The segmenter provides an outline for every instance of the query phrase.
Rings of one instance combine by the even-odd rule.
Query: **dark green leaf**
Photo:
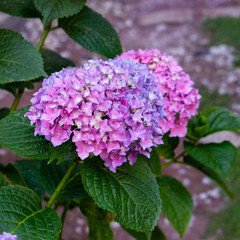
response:
[[[188,142],[184,142],[184,148],[187,153],[195,160],[200,163],[210,168],[215,171],[219,172],[221,174],[227,175],[229,170],[233,164],[236,158],[237,153],[236,149],[230,142],[226,141],[225,141],[221,143],[216,143],[202,144],[194,145]]]
[[[76,145],[73,143],[71,139],[57,147],[53,147],[53,145],[51,145],[50,151],[51,153],[49,161],[50,162],[55,161],[53,160],[57,159],[59,164],[60,163],[64,161],[74,160],[73,159],[78,156],[77,153],[76,149]]]
[[[110,227],[108,216],[107,217],[108,212],[100,208],[94,203],[92,199],[89,198],[84,200],[80,202],[80,208],[82,212],[87,218],[89,228],[89,232],[88,239],[91,240],[113,240],[113,233]]]
[[[234,131],[240,133],[240,117],[235,114],[226,108],[215,107],[213,108],[207,109],[204,111],[203,112],[204,116],[206,116],[208,121],[208,128],[206,133],[204,134],[207,135],[212,134],[212,133],[225,130]]]
[[[175,155],[174,151],[177,147],[179,143],[179,138],[177,137],[169,137],[169,133],[166,133],[163,137],[163,144],[160,144],[156,149],[161,158],[169,159],[173,158]]]
[[[42,16],[39,13],[36,9],[33,3],[33,0],[0,0],[0,11],[4,12],[13,16],[17,16],[27,18],[37,18]]]
[[[48,49],[42,49],[41,52],[44,64],[44,68],[45,72],[49,75],[55,72],[57,72],[61,70],[63,68],[71,66],[73,67],[76,65],[72,61],[66,58],[64,58],[57,53]]]
[[[29,188],[36,192],[41,199],[43,199],[45,192],[45,191],[42,185],[40,175],[40,162],[37,160],[18,160],[15,166],[21,173],[23,177]]]
[[[198,116],[189,121],[188,128],[188,132],[187,137],[191,138],[192,139],[197,140],[202,137],[204,137],[213,133],[221,131],[231,131],[240,133],[240,117],[239,117],[235,114],[229,110],[225,108],[216,107],[212,107],[205,110]]]
[[[41,167],[40,172],[42,183],[44,187],[51,197],[52,195],[70,166],[72,162],[73,161],[66,161],[62,163],[57,165],[55,162],[48,164],[46,159],[45,161],[41,161]],[[80,165],[78,165],[76,169],[73,172],[61,191],[57,196],[57,200],[61,200],[80,199],[85,197],[88,196],[84,189],[80,173]]]
[[[71,16],[81,11],[81,10],[84,6],[86,2],[86,0],[33,0],[36,7],[42,14],[44,18],[43,19],[44,26],[45,26],[49,23],[48,22],[52,20]]]
[[[5,177],[0,171],[0,188],[4,186],[10,185],[9,184],[5,178]]]
[[[0,188],[0,210],[1,214],[0,223],[0,232],[5,231],[18,236],[18,239],[31,240],[35,239],[44,240],[57,240],[61,230],[61,221],[57,213],[53,209],[49,208],[45,209],[41,209],[41,202],[39,197],[31,190],[27,188],[18,186],[8,186]]]
[[[150,154],[150,158],[149,158],[142,154],[140,155],[138,155],[138,159],[142,159],[143,160],[147,163],[151,170],[153,174],[157,175],[155,176],[160,176],[161,174],[161,163],[159,155],[157,151],[156,152],[156,148],[153,148]]]
[[[151,231],[147,232],[137,232],[137,231],[125,228],[123,229],[127,232],[137,240],[151,240],[152,231],[151,233]]]
[[[164,215],[171,223],[178,232],[180,235],[182,237],[188,226],[192,215],[193,209],[193,202],[191,196],[185,187],[176,179],[169,176],[162,176],[161,178],[157,178],[157,181],[159,186],[159,190],[161,195],[163,207],[162,210]]]
[[[0,84],[6,83],[24,81],[28,81],[36,78],[42,76],[47,76],[43,69],[43,62],[40,54],[31,42],[29,42],[23,38],[20,34],[6,29],[0,29],[0,79]]]
[[[108,58],[113,58],[117,55],[121,54],[122,50],[120,40],[117,33],[109,22],[100,15],[88,7],[84,7],[82,11],[78,14],[68,18],[61,19],[59,22],[59,26],[63,28],[66,33],[75,41],[91,52],[95,52]]]
[[[137,240],[167,240],[164,234],[158,226],[156,226],[153,232],[149,232],[143,233],[144,232],[139,232],[132,230],[124,228],[127,232]]]
[[[0,89],[3,89],[10,92],[11,93],[12,93],[15,97],[17,93],[17,89],[20,88],[26,88],[31,90],[34,89],[34,86],[32,81],[27,81],[29,82],[15,82],[3,84],[0,84]]]
[[[115,220],[125,227],[131,229],[144,232],[153,230],[158,220],[161,207],[161,201],[156,181],[148,166],[143,161],[139,160],[133,165],[131,166],[127,163],[120,167],[118,167],[116,173],[111,172],[104,164],[103,159],[96,157],[84,161],[81,172],[84,185],[85,188],[99,207],[116,213]]]
[[[9,181],[13,184],[24,186],[26,186],[26,183],[23,178],[21,173],[20,172],[13,164],[9,163],[8,165],[4,166],[4,165],[0,163],[0,172],[6,176]]]
[[[39,159],[44,159],[48,158],[50,154],[49,149],[50,143],[43,137],[38,135],[34,137],[34,126],[30,126],[30,120],[23,115],[28,111],[29,107],[25,107],[5,117],[4,119],[0,120],[0,145],[8,149],[10,149],[16,154],[22,157],[28,158]]]
[[[6,108],[2,108],[1,110],[0,108],[0,120],[9,114],[10,109]]]
[[[193,167],[207,175],[207,176],[213,180],[217,183],[218,183],[221,188],[229,195],[229,197],[233,199],[234,197],[234,195],[233,194],[225,183],[221,176],[215,171],[208,167],[196,161],[188,155],[184,157],[184,162],[188,164],[189,166]]]
[[[152,233],[152,235],[151,240],[167,240],[166,236],[165,235],[162,231],[157,225]]]

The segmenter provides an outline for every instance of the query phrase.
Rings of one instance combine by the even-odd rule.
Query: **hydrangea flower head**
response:
[[[106,166],[115,172],[116,167],[129,160],[132,165],[136,160],[137,153],[142,153],[148,156],[152,146],[162,143],[161,134],[163,133],[159,119],[164,119],[163,102],[153,76],[149,72],[147,66],[135,63],[133,60],[117,58],[113,60],[104,61],[102,60],[90,61],[81,68],[64,69],[57,73],[52,74],[48,79],[44,79],[42,88],[37,92],[31,100],[32,104],[29,111],[26,115],[31,120],[31,124],[36,124],[35,134],[44,135],[47,140],[51,141],[54,146],[57,146],[68,140],[72,134],[72,141],[76,144],[79,157],[83,160],[91,154],[98,155],[104,160]]]
[[[0,240],[17,240],[17,236],[15,235],[13,235],[9,233],[3,232],[3,234],[0,234]]]
[[[170,137],[176,136],[183,137],[187,134],[187,124],[189,119],[193,116],[197,114],[197,110],[199,106],[199,102],[200,96],[197,89],[193,88],[193,82],[190,78],[188,74],[185,73],[181,67],[175,60],[173,57],[161,52],[157,49],[143,50],[139,49],[138,51],[131,50],[127,52],[122,53],[120,57],[124,59],[132,59],[136,61],[134,62],[145,64],[147,65],[150,72],[155,78],[157,86],[163,97],[164,103],[164,109],[168,115],[164,117],[165,121],[160,120],[161,125],[165,134],[167,132],[170,130]]]

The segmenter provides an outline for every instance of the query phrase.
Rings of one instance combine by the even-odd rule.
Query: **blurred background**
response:
[[[200,109],[216,105],[226,107],[240,115],[240,0],[135,0],[88,0],[87,5],[103,15],[115,28],[119,34],[124,50],[136,49],[156,48],[175,57],[183,68],[191,77],[202,96]],[[214,184],[200,173],[181,165],[172,165],[164,171],[180,180],[192,194],[195,205],[195,210],[189,228],[182,240],[240,240],[240,155],[235,166],[231,171],[227,182],[236,195],[236,199],[232,201]],[[99,59],[99,55],[88,52],[69,38],[60,28],[49,34],[44,47],[56,51],[62,56],[72,59],[78,67],[91,59]],[[37,44],[42,33],[42,25],[40,19],[23,19],[0,13],[0,28],[7,28],[19,32],[27,39]],[[63,240],[87,239],[88,230],[84,216],[75,208],[68,213],[63,235]],[[223,132],[204,139],[203,141],[221,142],[226,139],[231,141],[235,146],[240,147],[240,135],[228,132]],[[169,240],[176,240],[180,239],[177,233],[170,225],[168,221],[161,216],[158,224],[168,237]],[[115,234],[115,240],[133,240],[116,222],[111,224]],[[10,107],[14,97],[4,90],[0,90],[0,107]],[[17,157],[9,151],[0,148],[0,163],[14,162]],[[36,84],[34,90],[26,90],[25,96],[20,103],[19,108],[29,105],[33,93],[39,88],[41,84]]]

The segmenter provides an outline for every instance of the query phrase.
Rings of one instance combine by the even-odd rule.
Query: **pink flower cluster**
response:
[[[187,130],[187,124],[189,119],[193,116],[197,114],[197,109],[199,106],[199,102],[200,96],[197,89],[193,88],[193,82],[190,78],[182,69],[174,59],[173,57],[161,52],[157,49],[145,50],[141,50],[141,49],[136,52],[132,50],[122,53],[120,57],[124,59],[128,58],[135,60],[135,62],[147,65],[150,72],[155,78],[158,88],[163,97],[164,103],[164,109],[167,114],[168,115],[164,117],[165,121],[161,120],[160,121],[161,126],[165,134],[170,130],[170,137],[177,136],[182,137],[186,136]]]
[[[0,234],[0,240],[17,240],[17,236],[15,235],[13,235],[9,233],[3,232],[3,234]]]
[[[59,72],[52,74],[48,79],[44,79],[42,88],[37,92],[31,100],[32,104],[28,113],[24,114],[31,120],[31,125],[36,124],[35,134],[44,135],[46,139],[51,141],[54,146],[58,146],[69,139],[72,134],[72,141],[76,144],[79,157],[83,160],[88,157],[90,153],[98,155],[105,161],[105,165],[115,172],[116,167],[129,160],[132,165],[136,160],[138,153],[142,153],[149,157],[149,151],[151,151],[151,147],[162,143],[161,136],[163,133],[159,119],[163,119],[164,114],[163,107],[163,101],[155,82],[154,77],[150,74],[146,65],[136,63],[132,60],[128,59],[115,58],[117,59],[105,61],[101,60],[91,61],[82,68],[63,69]]]

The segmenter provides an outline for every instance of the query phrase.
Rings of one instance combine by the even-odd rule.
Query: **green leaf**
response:
[[[207,135],[212,134],[212,133],[220,131],[227,130],[236,132],[240,133],[240,117],[235,114],[226,108],[215,107],[213,108],[207,109],[204,111],[203,112],[204,116],[206,116],[208,121],[208,128],[206,133],[204,134]]]
[[[0,0],[0,11],[4,12],[13,16],[17,16],[27,18],[37,18],[42,16],[39,13],[36,9],[33,3],[33,0]]]
[[[156,181],[148,166],[143,161],[139,160],[132,166],[127,163],[120,167],[118,167],[116,173],[111,172],[108,168],[104,166],[104,162],[100,157],[84,160],[81,172],[84,185],[85,188],[98,206],[106,210],[111,211],[116,213],[115,220],[125,227],[131,229],[144,232],[153,230],[157,222],[161,208],[161,201]]]
[[[0,188],[4,186],[8,186],[9,184],[5,178],[5,177],[0,171]]]
[[[1,110],[0,108],[0,120],[9,114],[10,109],[6,108],[2,108]]]
[[[44,69],[47,74],[50,75],[55,72],[57,72],[66,67],[73,66],[75,66],[73,62],[71,60],[62,57],[57,53],[48,49],[42,49],[41,52],[44,64]],[[34,87],[33,83],[35,82],[39,82],[43,80],[43,77],[39,77],[31,81],[25,82],[13,82],[4,84],[0,84],[0,89],[3,89],[8,91],[14,95],[15,96],[16,96],[16,92],[18,88],[23,88],[34,89]]]
[[[0,84],[0,89],[3,89],[11,93],[15,96],[17,95],[17,89],[20,88],[26,88],[32,90],[34,89],[34,86],[32,81],[29,81],[25,82],[14,82],[2,84]]]
[[[138,155],[138,159],[144,160],[147,163],[151,170],[153,174],[155,174],[157,176],[161,176],[161,163],[159,155],[157,151],[156,152],[156,148],[153,148],[150,154],[150,158],[149,158],[142,154],[140,155]]]
[[[193,202],[191,196],[185,187],[176,179],[172,177],[168,176],[162,176],[161,178],[157,178],[157,182],[159,186],[159,190],[162,198],[162,210],[164,215],[170,222],[174,227],[180,235],[182,237],[188,226],[192,215],[193,209]]]
[[[71,66],[73,67],[75,66],[74,62],[69,59],[63,57],[57,53],[48,49],[42,49],[41,52],[44,64],[44,69],[47,74],[50,75],[55,72],[57,72],[61,70],[63,68]]]
[[[42,14],[44,18],[43,19],[44,26],[45,26],[52,20],[71,16],[81,11],[81,10],[84,6],[86,2],[86,0],[33,0],[36,7]]]
[[[50,156],[49,163],[57,159],[59,164],[64,161],[74,160],[73,159],[78,156],[77,153],[76,149],[76,145],[72,142],[72,139],[71,139],[66,142],[62,144],[59,146],[55,147],[52,145],[51,144],[50,151]]]
[[[81,200],[80,207],[81,211],[87,218],[89,228],[89,232],[88,239],[91,240],[113,240],[113,233],[110,227],[108,216],[108,212],[100,208],[95,204],[91,198],[89,198],[82,201]]]
[[[63,28],[66,33],[75,41],[91,52],[95,52],[108,58],[113,58],[117,55],[121,54],[122,50],[120,40],[117,33],[110,23],[104,18],[102,16],[91,9],[85,6],[82,11],[78,14],[68,18],[61,19],[59,22],[59,26]]]
[[[170,159],[174,157],[175,155],[174,151],[177,147],[179,143],[179,138],[177,137],[169,137],[169,132],[165,134],[162,139],[163,140],[163,144],[158,145],[158,147],[156,149],[158,153],[160,156],[161,157],[165,159]]]
[[[50,143],[42,136],[34,136],[34,126],[30,126],[30,120],[23,115],[28,111],[29,107],[24,108],[20,109],[0,120],[0,145],[8,149],[10,149],[16,154],[22,157],[36,159],[45,159],[49,158],[50,152],[49,154],[49,149]]]
[[[40,54],[37,50],[32,43],[26,40],[18,33],[5,29],[0,29],[0,79],[0,84],[6,83],[22,81],[28,81],[36,78],[42,76],[47,76],[43,69],[43,62]]]
[[[45,194],[45,191],[42,185],[40,175],[40,162],[37,160],[18,160],[15,166],[21,173],[23,177],[29,188],[36,192],[42,200]]]
[[[197,116],[193,117],[192,119],[188,121],[187,130],[187,137],[196,141],[200,139],[205,133],[207,130],[208,126],[208,122],[206,116],[205,117],[201,111]]]
[[[53,209],[49,208],[45,209],[41,209],[41,202],[39,197],[31,190],[27,188],[18,186],[9,186],[0,188],[0,210],[1,214],[0,223],[0,232],[5,231],[18,236],[18,239],[30,240],[34,239],[45,240],[57,240],[61,230],[61,221],[57,213]]]
[[[41,161],[41,167],[40,171],[41,179],[43,185],[46,191],[48,192],[51,197],[52,195],[62,179],[72,162],[73,161],[66,161],[62,163],[57,165],[55,162],[48,164],[46,159],[45,161]],[[78,165],[76,169],[73,172],[61,191],[58,195],[56,199],[59,200],[82,199],[81,198],[88,196],[84,189],[80,173],[80,165]]]
[[[152,233],[152,235],[151,240],[167,240],[166,236],[165,235],[162,231],[157,225]]]
[[[138,232],[134,230],[125,228],[123,229],[127,232],[133,237],[137,240],[151,240],[152,231],[151,233],[151,231],[145,232]]]
[[[240,133],[240,117],[235,114],[229,110],[225,108],[217,107],[213,107],[211,108],[205,109],[200,115],[189,121],[188,128],[188,132],[187,137],[191,138],[192,139],[197,140],[202,137],[204,137],[216,132],[223,131],[231,131],[235,132]]]
[[[13,164],[9,163],[8,165],[4,166],[4,165],[0,163],[0,172],[5,175],[6,175],[7,179],[10,180],[11,183],[14,184],[18,185],[25,186],[27,185],[23,178],[21,173],[20,172]]]
[[[195,168],[200,171],[202,172],[217,183],[228,195],[232,200],[234,198],[234,194],[233,194],[225,183],[221,176],[215,171],[208,167],[196,161],[188,155],[184,157],[184,162],[188,165]]]
[[[124,228],[125,230],[126,231],[137,240],[167,240],[166,236],[164,234],[158,226],[156,226],[153,232],[149,232],[143,233],[144,232],[139,232],[132,230]]]
[[[216,143],[202,144],[194,145],[188,142],[184,142],[184,148],[185,150],[193,159],[202,164],[217,172],[226,176],[227,175],[229,170],[233,164],[235,160],[237,155],[237,151],[235,147],[229,142],[225,141],[221,143]]]

